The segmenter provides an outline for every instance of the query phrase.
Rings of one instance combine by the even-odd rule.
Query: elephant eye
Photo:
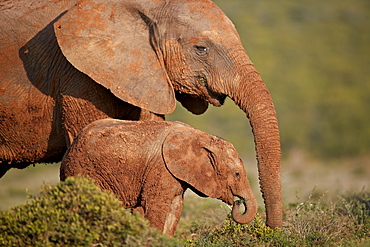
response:
[[[203,56],[208,55],[208,48],[203,46],[195,46],[196,53],[200,56]]]

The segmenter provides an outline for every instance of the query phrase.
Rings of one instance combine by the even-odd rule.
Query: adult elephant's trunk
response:
[[[229,90],[229,96],[246,114],[250,121],[254,137],[261,191],[264,199],[266,210],[266,224],[272,228],[282,226],[282,201],[281,186],[280,169],[281,159],[280,140],[277,117],[272,100],[269,92],[261,78],[260,74],[256,71],[253,64],[245,53],[240,57],[240,53],[235,58],[237,67],[242,69],[237,74],[236,82]]]

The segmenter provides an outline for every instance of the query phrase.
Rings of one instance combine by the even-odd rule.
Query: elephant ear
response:
[[[202,145],[202,138],[208,138],[205,133],[192,128],[188,126],[184,126],[172,130],[166,138],[162,146],[163,157],[167,168],[174,177],[187,183],[203,194],[213,198],[219,198],[221,195],[221,187],[217,177],[217,173],[214,166],[210,151]]]
[[[131,104],[158,114],[167,114],[173,112],[176,106],[174,92],[161,61],[157,57],[155,50],[156,43],[153,39],[156,27],[144,13],[134,6],[129,6],[120,0],[105,1],[101,0],[86,0],[78,3],[61,17],[54,25],[55,33],[60,47],[65,57],[75,68],[87,75],[95,81],[108,89],[117,97]]]

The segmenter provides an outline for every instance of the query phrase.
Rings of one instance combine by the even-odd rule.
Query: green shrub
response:
[[[148,222],[137,214],[131,214],[130,211],[120,206],[120,201],[111,193],[101,190],[95,185],[91,179],[79,177],[69,178],[64,182],[58,184],[54,187],[45,184],[42,188],[40,196],[30,196],[30,200],[27,204],[15,207],[8,211],[4,211],[0,212],[0,246],[123,246],[174,246],[180,243],[176,240],[165,237],[158,231],[148,227]]]
[[[232,220],[230,214],[228,218],[220,227],[216,227],[210,230],[204,223],[194,222],[191,230],[192,235],[196,237],[192,240],[188,240],[188,246],[249,246],[259,246],[260,244],[269,242],[273,239],[277,238],[281,234],[282,230],[278,228],[272,229],[266,226],[263,221],[258,214],[255,219],[252,223],[243,225],[239,224]]]

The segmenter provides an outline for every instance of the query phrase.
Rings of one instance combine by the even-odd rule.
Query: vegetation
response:
[[[132,215],[129,211],[120,206],[120,201],[111,193],[103,192],[94,184],[92,180],[80,177],[68,178],[64,183],[60,183],[53,187],[45,185],[42,188],[40,196],[30,196],[30,200],[27,204],[15,207],[8,211],[0,211],[0,246],[123,246],[171,246],[180,244],[177,240],[164,237],[158,231],[148,227],[148,223],[141,216],[137,214]]]
[[[270,229],[264,225],[262,218],[258,215],[252,223],[245,225],[238,224],[231,220],[230,216],[221,224],[198,216],[205,213],[198,208],[193,212],[187,212],[195,215],[198,220],[194,220],[189,228],[179,229],[180,234],[173,238],[167,238],[156,230],[149,227],[147,221],[137,214],[132,215],[129,211],[120,206],[119,200],[115,198],[113,194],[99,189],[90,178],[74,177],[54,186],[43,185],[40,196],[30,196],[30,201],[24,205],[17,206],[7,211],[0,211],[0,246],[353,246],[365,243],[370,243],[370,193],[365,192],[342,197],[337,203],[328,205],[322,202],[321,198],[315,200],[310,197],[307,201],[289,204],[285,211],[285,224],[283,229]]]
[[[189,241],[190,246],[357,246],[364,243],[370,244],[370,193],[362,193],[343,198],[335,204],[326,205],[321,202],[321,199],[317,200],[308,199],[308,201],[290,204],[286,209],[285,214],[285,224],[283,229],[271,229],[265,226],[262,220],[258,215],[251,224],[245,225],[241,225],[236,223],[229,219],[224,222],[222,226],[210,229],[201,224],[194,223],[192,231],[197,235],[196,241]]]
[[[368,187],[360,191],[364,184],[368,186],[370,143],[370,71],[368,67],[370,63],[370,2],[358,0],[326,0],[276,1],[214,0],[234,22],[249,55],[264,79],[273,96],[279,120],[284,159],[283,167],[284,225],[282,229],[272,230],[263,225],[263,208],[255,221],[247,225],[236,224],[227,216],[231,209],[219,201],[190,196],[185,199],[185,205],[175,238],[167,239],[155,230],[148,228],[147,222],[119,207],[119,203],[110,193],[102,192],[89,182],[77,179],[58,184],[58,165],[39,165],[22,170],[9,171],[0,181],[0,242],[0,246],[72,246],[81,245],[110,246],[114,245],[139,246],[356,246],[370,246],[370,195]],[[253,154],[254,144],[248,121],[240,110],[229,99],[224,106],[218,109],[212,107],[202,116],[193,116],[180,106],[166,119],[183,121],[201,130],[223,137],[233,143],[245,162],[255,194],[259,197],[255,169]],[[24,202],[24,192],[26,187],[36,195],[33,185],[48,180],[56,186],[45,185],[38,196],[30,196],[26,204],[8,208]],[[302,199],[294,197],[295,191],[302,195]],[[48,173],[39,172],[40,167]],[[18,194],[21,199],[13,200]],[[310,191],[317,184],[317,190]]]

